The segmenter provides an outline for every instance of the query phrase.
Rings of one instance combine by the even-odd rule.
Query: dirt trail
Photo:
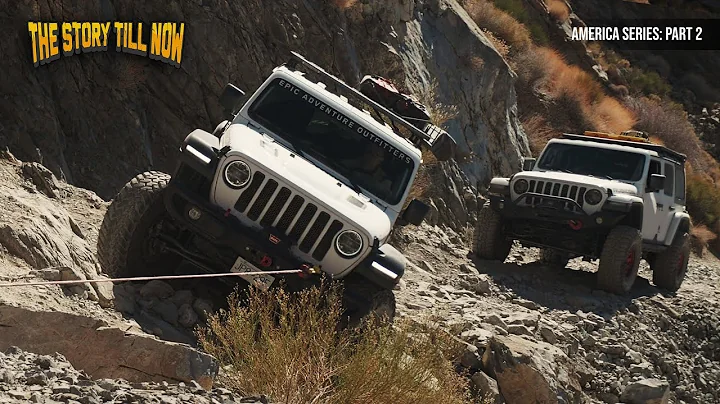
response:
[[[708,403],[720,401],[720,261],[708,254],[703,258],[692,256],[688,276],[681,289],[675,294],[664,293],[651,284],[652,275],[646,263],[641,263],[640,274],[630,295],[621,297],[595,289],[596,264],[575,259],[563,270],[547,268],[538,263],[538,250],[515,246],[505,263],[482,261],[470,257],[467,245],[460,244],[461,237],[434,227],[424,225],[399,237],[406,245],[405,252],[412,263],[397,294],[401,316],[415,317],[435,312],[465,341],[476,346],[480,357],[492,335],[516,335],[528,341],[548,343],[561,349],[572,361],[586,399],[596,402],[632,402],[632,391],[647,380],[656,380],[669,385],[663,402]]]

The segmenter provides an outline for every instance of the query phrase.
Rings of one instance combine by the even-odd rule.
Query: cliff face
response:
[[[73,184],[95,190],[101,196],[108,199],[132,176],[151,167],[171,171],[179,142],[195,127],[211,130],[222,118],[217,98],[227,81],[251,92],[273,67],[284,62],[290,50],[296,50],[353,84],[366,72],[404,79],[406,87],[414,92],[423,90],[436,78],[438,101],[457,105],[460,114],[449,122],[449,131],[460,144],[458,162],[445,165],[446,170],[459,171],[455,192],[487,181],[495,174],[507,174],[519,168],[519,157],[527,152],[527,142],[516,118],[514,74],[455,0],[429,0],[359,1],[346,9],[341,1],[300,0],[227,2],[217,0],[140,3],[128,0],[108,0],[71,6],[58,1],[37,2],[0,0],[0,14],[9,22],[0,28],[6,39],[4,66],[5,77],[0,81],[0,145],[6,145],[22,160],[40,160],[58,176]],[[185,21],[185,41],[180,69],[140,56],[116,53],[112,46],[107,52],[73,55],[36,68],[32,61],[27,21]]]

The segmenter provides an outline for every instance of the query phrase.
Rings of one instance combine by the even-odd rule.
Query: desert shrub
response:
[[[338,8],[344,10],[352,7],[356,4],[357,0],[332,0],[331,2]]]
[[[544,28],[541,24],[537,23],[528,23],[527,26],[530,32],[531,39],[533,40],[536,45],[541,46],[545,46],[549,44],[549,39],[547,34]]]
[[[459,112],[457,106],[440,102],[437,79],[433,79],[428,85],[424,87],[418,92],[416,97],[419,102],[427,107],[431,122],[438,127],[445,127],[448,121],[456,118]]]
[[[686,187],[686,204],[688,211],[695,222],[704,224],[713,228],[720,220],[720,188],[712,180],[709,176],[698,173],[692,173],[687,176]]]
[[[531,152],[533,156],[538,156],[549,140],[559,135],[560,133],[552,128],[543,117],[538,114],[534,114],[521,120],[521,123],[530,143]]]
[[[503,58],[507,60],[509,55],[510,48],[504,41],[493,34],[492,32],[485,28],[481,29],[485,35],[488,39],[493,45],[497,51]]]
[[[527,11],[525,8],[522,0],[492,0],[493,4],[498,8],[506,12],[516,20],[522,23],[527,23],[529,20]]]
[[[691,246],[693,250],[697,255],[702,256],[705,250],[709,247],[711,242],[717,238],[717,235],[711,231],[708,227],[703,224],[693,225],[691,232]]]
[[[635,92],[640,92],[646,95],[654,94],[663,97],[670,93],[671,87],[659,74],[653,71],[647,72],[639,68],[633,67],[621,69],[623,76],[626,80],[630,89]]]
[[[530,46],[532,42],[529,30],[522,23],[506,12],[500,9],[487,0],[468,0],[465,4],[466,11],[479,27],[487,29],[511,47],[511,52],[518,52]]]
[[[550,15],[554,20],[558,22],[563,23],[568,20],[570,14],[570,10],[565,1],[561,0],[548,0],[547,3],[548,11]]]
[[[637,118],[635,129],[647,132],[659,138],[668,147],[687,155],[690,162],[696,169],[704,170],[710,168],[709,161],[703,152],[702,148],[692,126],[687,119],[687,115],[682,106],[669,100],[662,100],[656,97],[630,97],[625,104],[632,110]]]
[[[546,83],[551,77],[551,72],[558,71],[566,64],[562,56],[556,51],[552,49],[544,47],[533,47],[528,49],[516,56],[517,70],[519,77],[524,83],[532,88],[536,88]]]
[[[224,382],[242,395],[268,394],[273,402],[292,403],[437,403],[465,403],[467,387],[464,378],[454,370],[450,359],[456,359],[458,348],[449,336],[433,325],[400,322],[393,326],[370,323],[361,332],[356,329],[342,329],[337,326],[341,316],[339,288],[334,286],[310,289],[293,295],[280,291],[262,292],[251,289],[242,305],[237,292],[230,297],[228,310],[212,316],[207,327],[198,331],[199,341],[205,350],[219,359],[226,370]]]
[[[593,128],[597,130],[606,131],[614,133],[619,133],[625,130],[631,129],[635,123],[635,117],[632,112],[614,98],[605,96],[597,102],[591,105],[585,112]]]

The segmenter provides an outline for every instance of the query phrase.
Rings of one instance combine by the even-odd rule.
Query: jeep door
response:
[[[644,240],[650,241],[662,244],[664,242],[666,234],[674,212],[674,201],[675,170],[672,163],[665,162],[658,158],[652,157],[649,164],[649,168],[646,183],[646,190],[649,185],[649,180],[652,174],[659,174],[667,176],[663,188],[652,192],[645,192],[643,196],[644,209],[642,235]]]

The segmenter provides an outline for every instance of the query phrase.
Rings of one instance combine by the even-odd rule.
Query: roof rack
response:
[[[675,160],[681,163],[685,163],[687,159],[686,155],[675,151],[661,145],[652,143],[647,140],[628,140],[625,138],[632,137],[627,135],[619,135],[607,134],[608,136],[601,136],[595,135],[596,133],[605,134],[601,132],[584,132],[587,133],[583,135],[563,133],[562,138],[574,140],[592,141],[595,142],[609,144],[614,144],[655,151],[661,156]]]
[[[411,141],[415,146],[424,150],[429,150],[439,161],[444,161],[454,157],[456,142],[448,133],[428,124],[428,133],[408,121],[409,117],[404,117],[394,112],[352,87],[314,63],[308,60],[298,53],[291,51],[292,58],[284,65],[290,68],[297,69],[298,65],[301,65],[339,87],[348,99],[352,98],[356,102],[365,103],[374,109],[378,117],[373,117],[382,123],[387,125],[389,120],[394,132],[398,135]],[[397,129],[396,125],[406,128],[411,134],[406,134]]]

